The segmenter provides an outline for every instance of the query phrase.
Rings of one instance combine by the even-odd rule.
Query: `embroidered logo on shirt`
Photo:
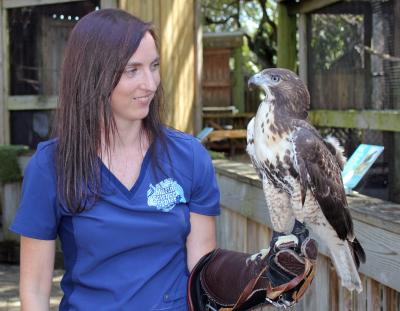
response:
[[[147,194],[148,201],[147,202],[149,206],[155,206],[159,210],[167,212],[174,208],[176,204],[181,203],[186,203],[186,200],[184,196],[184,192],[182,187],[172,178],[167,178],[169,179],[165,179],[154,186],[155,185],[150,184]]]

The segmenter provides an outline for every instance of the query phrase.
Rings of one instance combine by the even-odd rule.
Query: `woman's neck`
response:
[[[143,124],[140,120],[140,122],[134,122],[122,124],[117,122],[116,131],[110,138],[110,145],[106,147],[105,140],[103,132],[102,139],[102,153],[103,155],[108,152],[115,153],[131,153],[135,150],[140,150],[145,153],[147,150],[150,144],[148,136],[146,132],[143,128]]]

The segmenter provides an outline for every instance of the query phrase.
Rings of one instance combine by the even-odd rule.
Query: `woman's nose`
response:
[[[158,84],[157,73],[150,70],[146,70],[144,77],[143,85],[147,90],[155,92],[157,90],[158,86]]]

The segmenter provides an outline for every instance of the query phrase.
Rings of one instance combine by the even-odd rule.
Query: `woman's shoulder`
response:
[[[205,149],[203,145],[201,144],[197,138],[190,134],[171,128],[165,128],[164,134],[165,133],[167,139],[167,143],[168,147],[177,148],[181,149],[182,148],[188,151],[190,150],[192,152],[196,152],[200,150]]]
[[[193,136],[189,134],[170,127],[165,127],[164,130],[165,135],[170,139],[175,139],[188,143],[192,143],[192,142],[197,139]]]
[[[31,162],[40,168],[44,168],[52,166],[54,166],[55,156],[56,149],[58,141],[57,139],[51,139],[46,141],[40,142],[37,146],[36,150],[32,157],[30,161]]]
[[[165,134],[167,138],[167,144],[169,151],[171,151],[175,154],[179,154],[182,156],[188,156],[192,158],[195,157],[195,158],[209,155],[208,153],[203,145],[199,141],[197,138],[190,134],[188,134],[172,128],[165,128]]]

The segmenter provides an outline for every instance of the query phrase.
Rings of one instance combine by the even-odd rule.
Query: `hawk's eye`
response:
[[[279,82],[280,81],[280,77],[276,75],[271,75],[271,80],[274,82]]]

